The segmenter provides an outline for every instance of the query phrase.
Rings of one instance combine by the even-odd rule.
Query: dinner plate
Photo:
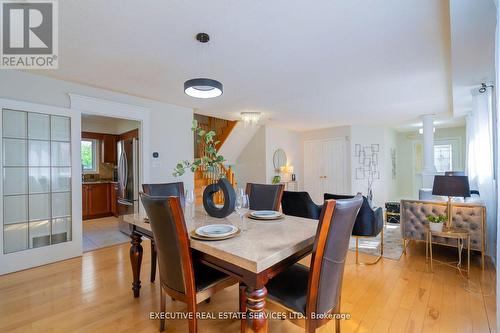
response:
[[[193,239],[205,241],[216,241],[229,239],[237,236],[241,233],[240,229],[236,229],[238,230],[234,233],[226,236],[218,237],[209,237],[203,236],[196,234],[196,230],[192,230],[190,233],[190,237]]]
[[[233,234],[237,232],[238,228],[232,225],[224,224],[211,224],[213,225],[208,225],[197,228],[195,231],[196,234],[205,237],[218,238],[228,236]]]
[[[283,214],[277,211],[267,210],[261,210],[259,211],[254,211],[250,213],[249,212],[249,217],[252,218],[257,219],[268,220],[272,220],[282,218]]]

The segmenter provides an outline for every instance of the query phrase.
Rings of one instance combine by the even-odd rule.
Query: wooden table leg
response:
[[[141,235],[133,232],[131,234],[131,238],[130,257],[132,269],[133,277],[132,289],[133,291],[134,297],[139,297],[140,293],[141,284],[140,277],[140,272],[142,260],[143,250],[141,243],[142,239]]]
[[[157,259],[157,255],[155,243],[153,239],[151,239],[151,270],[150,281],[151,283],[155,282],[156,268]]]
[[[267,332],[268,326],[265,310],[266,299],[267,293],[267,289],[263,286],[257,289],[255,288],[246,287],[245,293],[246,297],[246,312],[247,314],[246,327],[244,332],[251,333],[263,333]],[[243,330],[243,324],[242,327]]]

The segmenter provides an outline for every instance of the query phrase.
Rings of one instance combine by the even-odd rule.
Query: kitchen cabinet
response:
[[[119,136],[111,134],[96,133],[90,132],[82,132],[82,139],[91,139],[98,140],[100,144],[100,158],[102,163],[107,163],[117,165],[117,144]]]
[[[82,184],[82,211],[83,219],[97,218],[114,215],[113,208],[113,203],[116,207],[116,195],[113,200],[114,183],[96,183],[92,184]]]
[[[113,216],[117,217],[119,216],[118,211],[117,198],[118,188],[118,184],[116,183],[112,183],[110,184],[111,198],[111,212]]]
[[[89,185],[82,185],[82,213],[84,220],[85,218],[85,217],[89,215],[88,201]]]
[[[102,143],[102,150],[101,148],[102,154],[102,160],[104,163],[108,163],[116,165],[117,163],[117,137],[116,135],[104,134],[101,141]]]

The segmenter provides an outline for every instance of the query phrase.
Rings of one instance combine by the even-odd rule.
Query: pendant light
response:
[[[222,83],[216,80],[208,78],[196,78],[188,80],[184,83],[184,90],[187,95],[196,98],[201,98],[203,99],[217,97],[223,94],[223,87]],[[207,43],[210,39],[209,35],[205,33],[198,33],[195,38],[201,43]]]

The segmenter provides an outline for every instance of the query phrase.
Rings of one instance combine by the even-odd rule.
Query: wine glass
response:
[[[246,214],[249,210],[249,199],[247,194],[243,194],[240,192],[237,197],[236,202],[235,209],[239,216],[240,216],[241,222],[241,229],[246,232],[247,228],[245,221],[245,216]]]
[[[185,191],[185,202],[187,213],[188,211],[189,218],[192,218],[194,214],[193,208],[194,208],[195,197],[194,194],[194,190],[190,189],[189,189]]]

